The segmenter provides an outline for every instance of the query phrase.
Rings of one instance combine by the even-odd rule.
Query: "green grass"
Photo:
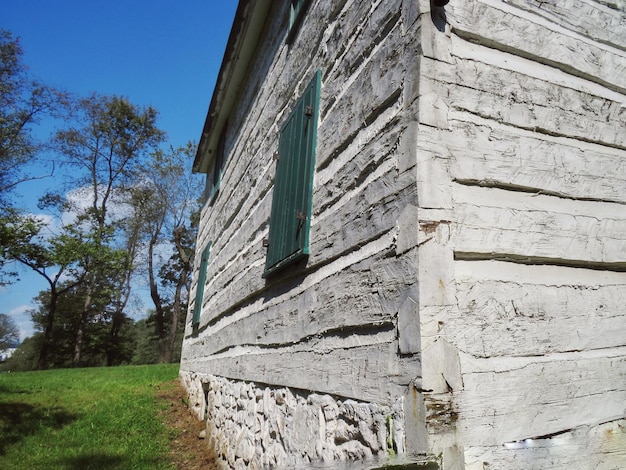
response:
[[[178,364],[144,366],[131,366],[108,368],[68,369],[0,374],[0,469],[172,469],[167,457],[169,432],[161,422],[158,412],[162,406],[155,397],[156,388],[177,377]]]

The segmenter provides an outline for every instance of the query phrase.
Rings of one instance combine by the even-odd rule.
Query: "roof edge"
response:
[[[264,26],[271,4],[271,0],[240,0],[237,9],[221,65],[198,147],[194,160],[192,169],[193,173],[207,173],[215,156],[220,133],[239,93],[241,85],[246,76],[246,71],[258,44],[258,39]]]

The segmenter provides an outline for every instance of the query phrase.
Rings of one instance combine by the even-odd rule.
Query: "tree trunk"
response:
[[[191,259],[186,253],[183,245],[182,238],[184,231],[184,227],[177,227],[174,231],[174,240],[179,256],[183,263],[183,268],[177,281],[171,315],[171,321],[169,326],[167,348],[167,362],[171,362],[172,358],[181,315],[182,305],[182,290],[187,286],[190,270],[191,272]]]
[[[48,356],[51,349],[52,341],[52,335],[58,296],[59,295],[54,285],[51,284],[50,302],[44,330],[43,340],[40,351],[38,362],[38,369],[43,370],[47,369],[48,365]]]
[[[153,258],[154,254],[154,248],[157,241],[156,237],[152,237],[149,244],[148,262],[148,266],[150,293],[152,299],[155,306],[155,331],[158,341],[158,362],[162,363],[166,362],[166,346],[165,323],[165,313],[160,295],[158,291],[158,287],[154,273],[154,262]]]
[[[107,366],[111,366],[116,365],[116,360],[119,355],[119,332],[120,332],[124,317],[124,314],[119,309],[114,312],[112,316],[111,329],[109,333],[109,342],[107,350]]]
[[[90,309],[91,309],[91,288],[88,286],[85,300],[81,314],[81,316],[78,328],[76,335],[74,352],[73,359],[72,363],[73,367],[78,367],[80,364],[82,354],[82,350],[84,341],[84,335]]]
[[[181,275],[176,287],[169,328],[166,355],[167,362],[171,362],[173,354],[176,337],[178,330],[178,326],[181,315],[182,304],[181,300],[182,290],[187,281],[187,273],[185,270]]]

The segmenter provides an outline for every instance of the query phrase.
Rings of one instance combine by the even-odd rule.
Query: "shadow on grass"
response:
[[[82,455],[71,458],[65,458],[57,462],[57,465],[52,465],[51,468],[60,468],[68,470],[125,470],[129,468],[128,459],[123,456],[98,453],[91,454],[87,453]],[[160,468],[157,461],[142,461],[133,465],[132,468],[138,468],[155,469]]]
[[[11,394],[15,395],[19,394],[23,394],[30,393],[30,391],[29,390],[21,389],[17,389],[13,387],[9,387],[4,384],[0,383],[0,395],[3,395],[7,396]]]
[[[77,416],[67,412],[63,409],[58,407],[38,407],[22,402],[0,402],[0,434],[2,437],[0,440],[0,455],[5,455],[8,448],[12,445],[17,443],[27,436],[53,429],[59,429],[75,420]]]

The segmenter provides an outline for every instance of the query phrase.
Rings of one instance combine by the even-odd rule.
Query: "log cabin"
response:
[[[351,460],[362,468],[394,458],[444,469],[626,468],[626,5],[623,0],[240,0],[196,155],[193,171],[207,175],[180,372],[196,414],[207,421],[208,436],[226,468],[303,468]]]

